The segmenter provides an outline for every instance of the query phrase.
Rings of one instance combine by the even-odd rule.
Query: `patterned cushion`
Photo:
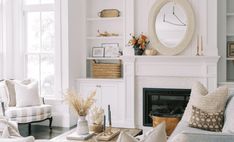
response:
[[[205,130],[212,131],[220,132],[222,129],[224,121],[224,113],[223,111],[214,113],[210,113],[203,111],[200,109],[193,106],[192,107],[192,115],[189,122],[189,126],[192,127],[201,129]]]
[[[10,118],[11,121],[17,121],[19,123],[27,123],[31,122],[45,120],[43,119],[50,118],[51,117],[51,113],[46,113],[39,115],[35,116],[21,117],[14,118]]]
[[[9,119],[10,118],[25,117],[36,116],[42,115],[47,113],[51,114],[51,112],[52,106],[50,105],[40,105],[40,106],[24,107],[9,107],[6,111],[6,115]]]

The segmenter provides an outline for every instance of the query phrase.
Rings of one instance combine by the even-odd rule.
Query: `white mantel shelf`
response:
[[[197,62],[218,62],[218,61],[220,57],[221,56],[165,56],[159,55],[157,56],[124,56],[120,57],[124,60],[126,60],[133,59],[137,61],[135,62],[139,61],[143,61],[152,62],[157,61],[174,62],[192,62],[190,61]]]

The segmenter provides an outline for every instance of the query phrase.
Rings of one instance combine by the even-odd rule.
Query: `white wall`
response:
[[[217,0],[188,0],[191,4],[194,10],[196,22],[196,31],[194,35],[194,37],[191,43],[187,49],[182,53],[180,54],[183,55],[192,56],[196,54],[196,35],[198,34],[203,36],[204,45],[204,49],[205,55],[218,55],[217,48]],[[142,32],[147,34],[148,32],[148,14],[151,8],[151,6],[158,0],[136,0],[135,3],[135,33],[139,34]]]
[[[86,57],[85,50],[85,46],[80,46],[84,44],[85,34],[84,25],[85,27],[85,9],[86,8],[81,5],[85,4],[85,0],[68,0],[68,28],[69,54],[68,59],[69,57],[69,88],[74,89],[75,89],[76,84],[75,79],[81,77],[85,76],[85,61]],[[77,121],[77,118],[74,112],[70,111],[70,126],[75,125]]]

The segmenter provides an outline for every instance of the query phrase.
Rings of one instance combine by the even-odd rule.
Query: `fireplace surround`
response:
[[[143,126],[143,88],[160,88],[191,89],[194,82],[199,81],[207,87],[209,91],[214,90],[217,86],[217,63],[220,56],[132,56],[122,56],[124,75],[125,86],[126,90],[125,89],[126,97],[125,101],[126,111],[124,112],[126,115],[126,119],[129,125],[133,127],[142,128],[145,130],[149,130],[151,128]]]

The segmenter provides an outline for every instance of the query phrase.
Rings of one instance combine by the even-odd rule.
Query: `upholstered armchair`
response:
[[[15,104],[17,103],[12,103],[12,100],[10,100],[16,96],[11,96],[12,94],[17,93],[14,89],[14,81],[12,80],[6,80],[4,81],[0,81],[0,98],[2,110],[1,110],[3,115],[9,119],[11,121],[15,121],[19,124],[28,124],[28,129],[29,135],[31,132],[31,123],[41,122],[42,121],[49,120],[49,128],[52,129],[51,124],[52,126],[52,106],[50,105],[46,105],[43,98],[40,104],[31,106],[26,106],[20,107]],[[17,96],[15,101],[17,102]]]

